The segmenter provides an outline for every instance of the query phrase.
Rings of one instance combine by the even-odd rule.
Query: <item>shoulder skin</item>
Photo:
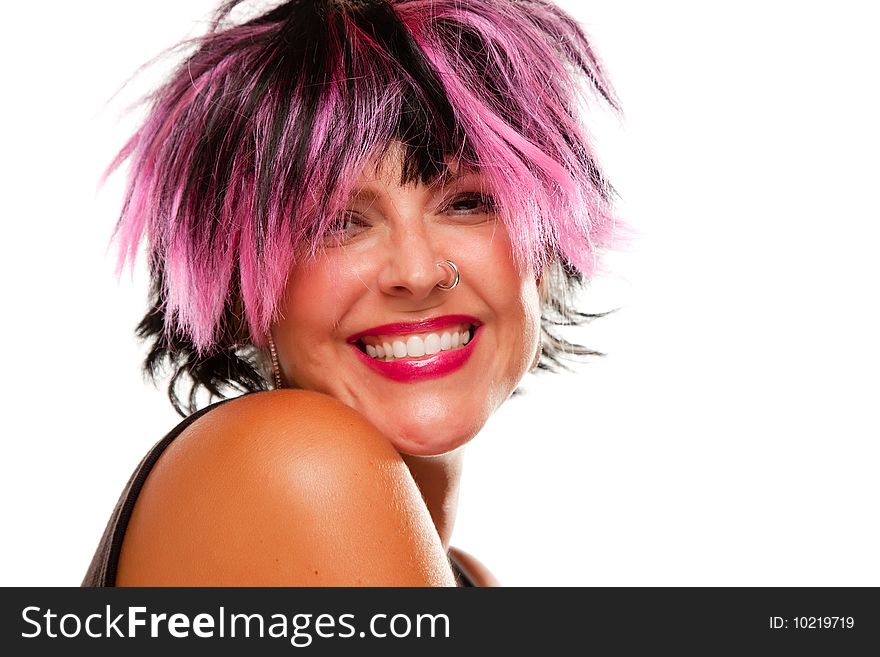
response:
[[[227,403],[194,422],[165,451],[149,475],[135,506],[122,548],[117,579],[118,586],[431,586],[456,585],[431,517],[405,464],[386,438],[356,411],[325,395],[309,391],[281,390],[254,394]]]

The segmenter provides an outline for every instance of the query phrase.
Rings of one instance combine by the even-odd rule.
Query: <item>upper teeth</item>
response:
[[[465,346],[470,341],[471,333],[469,327],[459,330],[449,330],[442,332],[435,332],[402,336],[389,337],[367,336],[363,340],[367,354],[371,357],[387,361],[410,357],[419,357]]]

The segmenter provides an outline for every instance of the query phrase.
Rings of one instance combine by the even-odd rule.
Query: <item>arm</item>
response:
[[[454,585],[454,579],[433,523],[409,471],[389,442],[358,413],[330,397],[307,391],[283,390],[251,395],[228,403],[197,420],[164,453],[149,476],[135,506],[122,549],[117,580],[119,585],[304,585],[323,586],[346,585]]]

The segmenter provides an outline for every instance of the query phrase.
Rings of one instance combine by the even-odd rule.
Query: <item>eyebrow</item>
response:
[[[480,170],[477,168],[462,167],[453,173],[448,166],[443,169],[443,172],[431,183],[431,187],[440,187],[457,182],[464,178],[481,174]]]
[[[445,167],[440,175],[427,186],[431,192],[435,192],[443,187],[457,183],[472,176],[480,176],[481,172],[478,168],[472,167],[462,167],[453,172],[449,167]],[[353,188],[348,198],[349,202],[364,202],[375,203],[382,195],[382,191],[378,187],[375,182],[369,182],[364,185]]]
[[[359,187],[354,189],[349,196],[349,201],[365,201],[374,202],[380,195],[380,193],[371,187],[367,186],[368,187]]]

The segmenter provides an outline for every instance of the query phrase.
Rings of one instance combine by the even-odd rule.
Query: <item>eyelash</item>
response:
[[[443,211],[446,212],[450,210],[452,206],[462,202],[463,201],[477,201],[482,211],[489,213],[494,211],[495,207],[494,199],[490,196],[477,192],[467,192],[455,196],[450,202],[446,204]]]
[[[451,213],[455,216],[467,216],[495,212],[495,202],[492,197],[478,192],[467,192],[456,195],[442,207],[441,213]],[[328,236],[332,239],[343,240],[347,237],[353,237],[364,231],[359,231],[355,235],[347,236],[347,227],[350,223],[368,229],[371,225],[369,221],[358,213],[349,211],[343,214],[337,223],[329,229]],[[469,210],[453,210],[453,206],[463,203],[471,203],[477,201],[477,207]]]

